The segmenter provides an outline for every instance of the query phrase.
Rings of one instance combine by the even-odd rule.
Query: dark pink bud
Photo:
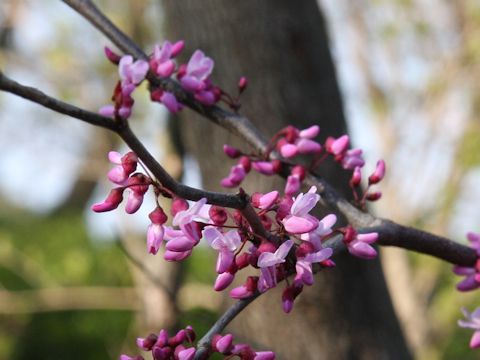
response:
[[[303,181],[305,177],[306,171],[304,167],[299,165],[293,167],[291,171],[291,175],[295,175],[298,176],[301,181]]]
[[[355,167],[352,176],[350,180],[350,186],[352,187],[356,187],[360,184],[361,180],[361,168],[359,167]]]
[[[262,241],[262,242],[259,247],[258,246],[257,253],[258,255],[265,252],[269,252],[273,253],[277,250],[276,246],[272,243],[267,241]]]
[[[276,219],[279,221],[283,220],[286,216],[290,214],[290,210],[293,203],[293,199],[289,196],[286,196],[280,201],[276,216]]]
[[[209,210],[209,215],[214,224],[220,226],[224,225],[228,218],[228,215],[225,209],[225,208],[218,206],[211,206]]]
[[[248,79],[246,77],[242,76],[239,80],[238,84],[239,92],[241,93],[247,88],[248,84]]]
[[[252,163],[252,167],[258,172],[265,175],[273,175],[275,172],[274,166],[273,166],[272,162],[266,161],[256,161]]]
[[[250,264],[249,261],[250,254],[246,253],[243,253],[235,258],[235,263],[238,269],[239,270],[246,267]]]
[[[321,262],[320,263],[321,266],[331,268],[336,266],[335,262],[334,261],[330,259],[327,259]]]
[[[164,347],[162,348],[158,347],[154,347],[152,352],[155,360],[169,360],[173,352],[173,350],[169,347]]]
[[[251,163],[250,158],[246,156],[242,156],[239,161],[239,165],[243,166],[244,169],[247,174],[251,169]]]
[[[287,179],[286,185],[284,190],[285,194],[286,195],[291,196],[298,192],[300,190],[301,182],[298,176],[294,175],[290,175]]]
[[[223,146],[223,150],[225,154],[229,157],[234,159],[237,158],[242,155],[242,152],[239,150],[233,147],[226,144]]]
[[[373,174],[371,175],[370,176],[368,180],[369,181],[369,185],[376,184],[382,180],[385,174],[385,163],[383,160],[379,160],[377,163],[376,168]]]
[[[162,102],[162,98],[164,93],[163,89],[157,88],[150,92],[150,99],[155,102]]]
[[[223,354],[227,354],[230,353],[233,348],[233,335],[229,334],[226,334],[228,335],[218,337],[214,343],[212,340],[212,344],[215,349],[219,352]]]
[[[331,152],[332,154],[337,155],[344,153],[348,148],[349,144],[349,139],[348,135],[344,135],[335,140],[329,142],[330,147],[327,147],[327,151]]]
[[[196,334],[192,326],[188,325],[185,329],[187,336],[187,338],[189,342],[193,342],[196,338]]]
[[[136,342],[138,347],[146,351],[150,351],[157,341],[158,337],[154,334],[150,334],[145,338],[137,338],[137,340]]]
[[[246,281],[245,288],[246,286],[247,290],[252,291],[252,292],[256,290],[258,285],[258,277],[256,276],[249,276]]]
[[[355,229],[351,226],[349,225],[341,231],[345,234],[344,235],[343,242],[347,244],[354,240],[357,235],[357,233]]]
[[[168,345],[172,347],[176,347],[178,345],[182,343],[186,340],[186,332],[184,329],[177,331],[177,334],[169,339]]]
[[[285,137],[288,142],[291,143],[295,142],[299,135],[299,129],[298,129],[293,126],[288,126],[282,131],[284,131]]]
[[[185,76],[187,69],[187,65],[185,64],[181,64],[178,69],[177,73],[177,77],[179,80],[184,76]]]
[[[280,173],[282,168],[282,162],[279,160],[272,160],[272,168],[275,174],[276,173]]]
[[[172,45],[171,56],[172,57],[176,57],[184,48],[184,44],[185,44],[183,40],[180,40],[176,42]]]
[[[105,46],[104,48],[104,52],[108,60],[112,62],[113,64],[118,65],[120,61],[121,57],[110,49],[109,47]]]
[[[124,189],[125,188],[121,187],[120,188],[116,188],[112,189],[106,199],[101,203],[94,204],[91,209],[95,212],[103,212],[110,211],[117,208],[122,201],[123,199],[123,193]]]
[[[186,210],[189,208],[188,202],[184,199],[176,197],[175,197],[173,201],[172,200],[171,212],[172,216],[175,216],[178,212]]]
[[[378,191],[376,192],[368,193],[366,197],[366,200],[371,201],[376,201],[380,199],[382,195],[382,193]]]
[[[225,289],[231,284],[234,279],[235,275],[229,272],[225,272],[223,273],[218,275],[215,282],[214,286],[214,290],[217,291],[221,291]]]
[[[189,347],[191,348],[184,349],[178,352],[178,360],[193,360],[195,356],[196,350],[194,347]]]
[[[155,224],[163,225],[168,219],[167,215],[165,213],[161,207],[156,207],[149,215],[149,217],[152,223]]]
[[[169,336],[167,330],[163,329],[161,329],[159,333],[157,341],[155,345],[155,346],[162,347],[166,346],[168,344]]]

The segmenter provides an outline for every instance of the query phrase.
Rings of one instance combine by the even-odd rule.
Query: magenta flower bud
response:
[[[196,349],[194,347],[190,347],[179,352],[178,355],[178,360],[190,360],[194,359],[195,353],[196,353]]]
[[[112,189],[106,199],[101,203],[94,204],[91,208],[94,212],[103,212],[110,211],[117,208],[122,201],[123,199],[123,193],[124,189],[125,188],[121,187],[120,188],[116,188]]]
[[[119,64],[121,57],[121,56],[112,51],[109,47],[105,46],[104,49],[104,53],[108,60],[114,64],[117,65]]]
[[[289,196],[293,195],[299,191],[301,186],[301,182],[298,176],[294,175],[290,175],[287,179],[286,184],[284,191],[285,195]]]
[[[242,93],[244,92],[248,85],[248,80],[245,76],[241,76],[238,83],[239,92]]]
[[[196,100],[197,100],[203,104],[209,106],[214,105],[217,100],[217,99],[214,92],[210,91],[197,91],[194,96]]]
[[[148,216],[152,223],[155,224],[163,225],[168,219],[167,215],[165,213],[162,208],[157,206]]]
[[[168,331],[164,329],[161,329],[159,333],[157,341],[155,344],[155,346],[159,347],[163,347],[167,345],[168,343],[169,338]]]
[[[223,273],[218,275],[215,282],[214,286],[214,290],[217,291],[222,291],[228,287],[232,282],[233,281],[235,276],[229,272],[225,272]]]
[[[176,197],[175,197],[172,203],[171,209],[171,213],[173,217],[174,216],[181,211],[184,211],[188,209],[189,207],[188,202],[184,199]]]
[[[249,157],[247,156],[242,156],[239,161],[238,164],[243,167],[246,173],[249,173],[251,169],[251,162]]]
[[[233,335],[229,334],[224,335],[226,336],[221,336],[217,338],[214,344],[212,342],[212,344],[217,350],[219,352],[223,354],[227,354],[230,353],[233,348]]]
[[[264,161],[256,161],[252,163],[252,167],[258,172],[265,175],[272,175],[275,173],[274,168],[272,162]]]
[[[356,167],[363,167],[365,163],[365,162],[362,157],[362,150],[360,149],[351,149],[353,150],[348,150],[345,154],[345,155],[341,160],[342,165],[344,169],[352,170]]]
[[[209,216],[215,225],[221,226],[224,225],[228,218],[228,215],[225,209],[225,208],[218,206],[211,206],[209,210]]]
[[[152,353],[155,360],[168,360],[170,359],[173,352],[173,350],[169,347],[164,347],[162,348],[158,347],[154,347]]]
[[[244,166],[240,165],[236,165],[231,168],[229,175],[225,178],[221,180],[221,185],[228,188],[236,187],[237,186],[242,182],[246,175],[246,172]]]
[[[299,153],[299,149],[298,148],[296,145],[289,143],[284,144],[286,145],[281,146],[280,151],[281,155],[286,158],[290,158],[295,156]]]
[[[290,125],[285,128],[284,128],[283,132],[285,135],[286,140],[290,143],[294,143],[297,138],[298,138],[299,134],[299,130],[295,127]]]
[[[318,143],[312,140],[308,139],[300,139],[297,143],[296,145],[298,150],[298,153],[303,154],[312,154],[321,152],[322,148],[322,146]]]
[[[260,215],[260,219],[264,228],[269,232],[273,224],[272,219],[265,214],[261,214],[263,215]]]
[[[271,208],[276,202],[278,199],[279,195],[278,191],[273,191],[259,197],[258,202],[258,208],[262,209],[263,210],[267,210]]]
[[[314,138],[318,135],[320,131],[320,127],[318,125],[314,125],[306,129],[300,131],[299,136],[302,138],[306,138],[310,139]]]
[[[327,139],[327,151],[333,154],[334,155],[338,155],[343,153],[348,149],[349,143],[349,139],[348,135],[344,135],[336,139],[331,138]]]
[[[376,201],[380,199],[382,195],[382,193],[378,191],[376,192],[368,193],[366,197],[366,200],[371,201]]]
[[[283,220],[287,215],[289,215],[291,207],[293,203],[293,199],[291,197],[287,196],[283,198],[282,198],[279,204],[278,211],[277,209],[276,219],[279,221]]]
[[[182,51],[183,51],[185,43],[184,40],[180,40],[176,42],[172,45],[171,56],[171,57],[175,57]]]
[[[296,165],[298,166],[294,166],[291,171],[291,175],[294,175],[298,177],[301,181],[303,181],[305,177],[306,171],[304,167],[300,165]]]
[[[172,239],[167,242],[166,247],[167,250],[180,253],[180,252],[184,252],[189,251],[194,247],[195,243],[195,242],[185,236],[179,236]]]
[[[386,169],[385,168],[385,164],[384,160],[379,160],[377,163],[376,168],[373,174],[371,175],[370,176],[368,180],[369,181],[369,185],[376,184],[381,181],[384,177]]]
[[[351,187],[356,187],[360,184],[361,180],[361,168],[359,167],[355,167],[351,178],[349,183]]]
[[[174,94],[170,92],[166,91],[164,91],[160,97],[159,101],[167,108],[170,112],[175,113],[181,110],[182,106],[178,101]]]
[[[196,337],[196,334],[192,326],[190,325],[189,325],[185,328],[186,332],[188,341],[191,342],[195,341]]]
[[[182,343],[186,340],[187,337],[186,332],[184,329],[182,329],[178,331],[176,335],[169,339],[169,343],[168,341],[169,346],[174,347]]]
[[[246,267],[250,264],[250,259],[249,261],[250,254],[246,253],[242,253],[242,254],[236,257],[235,260],[235,264],[238,269],[238,270],[242,269]]]
[[[137,338],[136,343],[138,347],[146,351],[150,351],[157,341],[158,337],[154,334],[150,334],[145,338]]]
[[[240,157],[242,154],[242,152],[240,150],[226,144],[224,145],[223,146],[223,152],[229,157],[233,159]]]
[[[302,234],[310,232],[314,230],[318,227],[319,223],[318,219],[314,217],[309,215],[302,216],[290,216],[286,218],[282,221],[286,231],[292,234]]]

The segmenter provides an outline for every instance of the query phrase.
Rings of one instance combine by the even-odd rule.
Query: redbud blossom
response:
[[[348,148],[349,144],[349,139],[348,135],[344,135],[336,139],[335,139],[331,137],[328,138],[326,142],[326,150],[336,156],[339,155],[343,154]]]
[[[252,167],[258,172],[264,175],[273,175],[275,172],[274,164],[272,162],[266,161],[256,161],[252,163]]]
[[[119,62],[121,58],[121,56],[112,51],[109,47],[105,46],[104,49],[105,56],[106,56],[108,60],[112,62],[113,64],[118,65]]]
[[[149,64],[143,60],[138,60],[134,61],[133,57],[130,55],[125,55],[120,59],[119,64],[119,73],[122,84],[122,87],[124,87],[131,84],[136,86],[137,85],[144,80],[149,68]]]
[[[459,327],[468,328],[475,330],[470,341],[470,347],[473,349],[480,348],[480,306],[470,313],[465,309],[461,309],[466,319],[464,320],[459,320],[458,323]]]
[[[185,74],[181,77],[180,81],[182,85],[186,90],[194,92],[200,91],[206,88],[206,84],[205,82],[212,71],[214,66],[214,61],[210,58],[204,55],[204,53],[200,50],[196,50],[193,54],[188,63],[185,70]]]
[[[368,193],[365,198],[366,200],[371,201],[376,201],[380,199],[382,195],[383,194],[379,191],[376,192]]]
[[[346,231],[344,237],[343,241],[346,245],[349,252],[353,255],[360,258],[367,259],[372,259],[376,257],[377,253],[376,251],[370,244],[374,243],[378,238],[378,233],[374,232],[372,233],[358,234],[353,228],[349,226]]]
[[[320,195],[316,194],[317,187],[312,186],[308,192],[309,193],[300,193],[296,198],[290,209],[290,215],[286,216],[282,221],[286,231],[292,234],[301,234],[311,232],[318,226],[319,222],[316,218],[308,214],[315,206],[320,199]]]
[[[106,199],[101,203],[94,204],[91,208],[94,212],[103,212],[110,211],[116,209],[123,200],[123,193],[124,189],[123,187],[121,188],[116,188],[112,189]]]
[[[343,168],[345,169],[352,170],[356,168],[357,167],[363,167],[365,163],[365,162],[362,157],[363,150],[359,149],[351,149],[346,152],[342,160],[341,160]]]
[[[356,187],[360,185],[361,181],[361,168],[359,167],[355,167],[351,178],[349,183],[351,187]]]
[[[233,147],[226,144],[223,147],[223,152],[229,157],[234,159],[239,157],[242,155],[241,151]]]
[[[238,84],[239,92],[242,93],[247,88],[248,84],[248,79],[246,77],[242,76],[239,80]]]
[[[377,163],[376,168],[374,172],[368,179],[369,185],[376,184],[381,181],[384,177],[386,169],[385,168],[385,164],[384,160],[379,160]]]
[[[208,226],[203,229],[202,233],[203,237],[213,249],[219,252],[217,260],[216,272],[220,274],[225,272],[229,269],[232,264],[234,260],[235,252],[242,242],[239,234],[237,230],[232,230],[226,233],[227,234],[222,234],[216,227]]]

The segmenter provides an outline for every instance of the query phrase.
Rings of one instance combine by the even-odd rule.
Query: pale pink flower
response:
[[[459,327],[468,328],[474,330],[470,343],[470,347],[473,349],[480,348],[480,307],[478,307],[470,314],[466,309],[462,308],[462,311],[466,319],[464,320],[459,320],[458,323]]]
[[[203,237],[209,244],[213,249],[219,252],[217,260],[216,270],[219,275],[226,272],[232,264],[235,256],[235,252],[241,244],[242,242],[238,231],[234,230],[229,231],[225,234],[221,233],[216,227],[210,226],[206,226],[202,232]]]
[[[257,265],[261,269],[261,274],[258,281],[258,289],[261,293],[267,290],[267,289],[275,287],[277,283],[276,270],[276,265],[279,264],[284,263],[287,255],[294,244],[293,240],[289,239],[282,244],[274,253],[270,252],[262,252],[258,258]]]
[[[119,64],[119,74],[123,88],[129,85],[137,85],[144,80],[149,68],[148,62],[141,60],[134,61],[133,57],[130,55],[125,55],[120,59]]]
[[[344,238],[344,242],[346,242],[347,248],[350,253],[351,254],[357,257],[365,259],[372,259],[377,256],[377,252],[370,244],[374,243],[378,238],[378,233],[374,232],[373,233],[357,234],[353,239],[349,241]]]
[[[317,228],[319,223],[318,219],[308,214],[316,205],[320,199],[320,195],[316,194],[317,188],[313,185],[307,193],[300,193],[295,199],[290,209],[290,214],[285,217],[282,221],[286,231],[292,234],[301,234],[310,232]]]
[[[332,248],[325,248],[313,253],[308,254],[302,258],[298,258],[296,264],[296,273],[295,280],[301,281],[304,284],[309,286],[313,284],[312,263],[319,263],[324,261],[328,259],[332,256],[333,252]]]
[[[342,165],[344,169],[352,170],[356,168],[357,167],[363,167],[365,163],[365,162],[362,157],[363,150],[359,149],[352,149],[347,151],[341,161]]]
[[[206,81],[208,77],[211,73],[213,69],[214,65],[214,61],[210,58],[204,55],[204,53],[200,50],[196,50],[193,54],[188,63],[186,67],[185,74],[181,77],[180,81],[182,85],[185,89],[189,91],[196,92],[203,90],[207,87]]]
[[[309,241],[315,247],[313,248],[317,251],[323,248],[321,244],[322,238],[331,234],[333,225],[336,223],[337,217],[333,214],[329,214],[319,221],[318,227],[312,231],[301,235],[301,239],[305,241]]]
[[[322,149],[321,145],[312,139],[316,137],[320,130],[320,126],[315,125],[308,128],[298,132],[298,135],[292,139],[288,142],[280,146],[280,152],[283,157],[290,158],[295,156],[298,154],[306,154],[319,153]]]
[[[172,45],[169,41],[165,41],[162,46],[155,45],[153,54],[150,59],[150,66],[155,73],[159,76],[164,77],[168,77],[174,72],[175,68],[175,62],[171,59],[179,53],[183,49],[184,43],[182,40]]]
[[[109,180],[116,184],[125,185],[128,178],[137,168],[138,158],[134,152],[129,152],[123,156],[119,153],[115,151],[110,151],[108,154],[108,159],[114,164],[118,165],[110,170],[107,176]]]
[[[227,188],[230,188],[238,186],[244,179],[246,177],[246,173],[245,168],[241,164],[237,164],[231,168],[229,175],[225,178],[221,180],[221,185]]]

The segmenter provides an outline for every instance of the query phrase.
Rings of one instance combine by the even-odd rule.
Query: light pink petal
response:
[[[471,339],[470,344],[470,348],[475,349],[480,347],[480,331],[475,331]]]
[[[299,150],[296,145],[288,143],[287,143],[280,148],[280,152],[282,156],[286,158],[290,158],[295,156],[298,154]]]
[[[170,112],[175,113],[179,111],[180,107],[178,102],[176,98],[172,93],[165,91],[164,91],[160,99],[160,100],[167,108]]]
[[[376,257],[377,253],[373,247],[366,243],[354,240],[348,245],[348,249],[351,254],[357,257],[359,257],[365,259],[372,259]]]
[[[115,107],[112,105],[104,105],[106,106],[102,106],[99,110],[99,114],[106,117],[113,117],[115,113]]]
[[[166,247],[167,250],[177,252],[183,252],[191,250],[195,244],[192,240],[184,236],[182,237],[178,237],[171,240],[167,242]]]
[[[179,352],[178,353],[178,360],[190,360],[194,359],[195,353],[196,353],[196,349],[193,347],[186,349]]]
[[[256,162],[252,162],[252,167],[258,172],[265,175],[272,175],[275,173],[273,165],[271,162],[263,161],[254,161]]]
[[[286,195],[291,196],[298,192],[300,189],[300,182],[301,184],[299,177],[295,175],[289,175],[287,179],[286,185],[284,190],[285,194]]]
[[[330,214],[326,216],[320,221],[322,224],[324,229],[331,229],[331,227],[335,224],[337,219],[336,215],[332,214]]]
[[[319,153],[322,149],[321,145],[318,143],[312,140],[308,139],[301,139],[296,143],[298,150],[299,154],[306,154]]]
[[[183,76],[180,81],[183,88],[188,91],[199,91],[205,88],[205,86],[204,82],[200,80],[195,77],[187,75]]]
[[[214,286],[214,290],[217,291],[221,291],[225,289],[231,284],[234,279],[234,275],[228,272],[224,272],[224,273],[218,275],[215,282]]]
[[[333,154],[337,155],[343,153],[348,147],[349,143],[349,139],[348,135],[344,135],[334,141],[331,145],[331,149],[333,153]]]
[[[164,254],[164,259],[168,261],[179,261],[183,260],[189,256],[191,255],[191,249],[190,251],[180,252],[176,252],[168,250],[166,250]]]
[[[173,44],[171,52],[171,57],[175,57],[176,56],[183,50],[184,46],[184,41],[182,40],[180,40]]]
[[[128,80],[130,77],[130,66],[132,65],[133,61],[133,57],[130,55],[124,55],[120,60],[118,68],[120,79],[124,80]]]
[[[231,230],[224,235],[224,244],[228,250],[233,251],[231,252],[235,251],[242,242],[242,241],[239,234],[237,230]]]
[[[312,126],[301,131],[300,130],[299,136],[302,138],[306,138],[311,139],[315,137],[319,134],[320,130],[320,128],[318,125],[314,125]]]
[[[219,274],[226,272],[229,269],[233,262],[234,258],[234,253],[226,249],[222,249],[219,253],[217,258],[216,271]]]
[[[309,218],[302,217],[296,216],[289,216],[282,221],[286,231],[292,234],[301,234],[310,232],[314,230],[318,227],[318,221],[314,222]]]
[[[120,165],[122,164],[122,155],[118,152],[114,151],[110,151],[108,154],[108,157],[109,161],[115,164]]]
[[[311,263],[316,263],[321,262],[331,257],[334,251],[330,248],[326,248],[312,254],[308,254],[305,258],[305,260]]]
[[[365,243],[370,244],[375,242],[378,238],[378,233],[374,232],[372,233],[358,234],[357,237],[358,240]]]
[[[128,176],[125,172],[122,166],[116,166],[109,171],[107,175],[108,179],[114,183],[122,185],[124,185],[125,181],[127,180]]]
[[[147,251],[152,254],[156,255],[158,251],[163,240],[164,234],[164,229],[162,225],[156,224],[150,224],[147,231]]]
[[[293,240],[289,239],[282,244],[280,246],[276,251],[275,253],[278,259],[285,259],[288,254],[290,250],[294,244]]]
[[[149,69],[149,65],[147,61],[141,60],[137,60],[131,67],[131,77],[132,83],[136,85],[138,84],[145,79],[145,77]]]
[[[248,290],[246,286],[244,285],[242,285],[231,290],[229,294],[231,298],[238,299],[243,299],[249,297],[251,294],[252,296],[252,291]]]
[[[156,74],[160,76],[161,77],[167,77],[171,76],[175,69],[175,63],[171,60],[167,60],[169,61],[162,62],[157,66],[155,70]]]
[[[278,191],[272,191],[260,197],[259,202],[259,208],[265,210],[265,209],[269,209],[277,200],[279,196],[279,195]]]
[[[128,197],[126,207],[125,205],[125,210],[128,214],[132,214],[136,212],[141,207],[143,200],[143,195],[138,194],[135,192],[131,191]]]

